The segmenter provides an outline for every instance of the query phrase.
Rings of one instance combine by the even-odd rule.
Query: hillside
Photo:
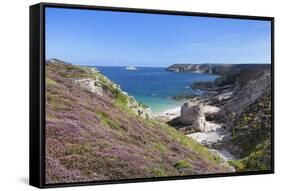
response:
[[[226,145],[232,152],[239,156],[240,160],[236,161],[231,161],[238,171],[248,171],[271,170],[271,128],[272,123],[271,118],[271,92],[267,92],[264,94],[252,104],[245,108],[241,114],[233,119],[233,124],[231,129],[232,135],[231,139],[227,141]]]
[[[138,103],[124,92],[119,87],[100,73],[94,68],[81,67],[54,59],[46,63],[46,128],[45,132],[46,140],[46,184],[102,180],[110,180],[155,177],[228,172],[228,168],[223,165],[219,157],[210,153],[207,149],[166,124],[150,119],[149,108]]]

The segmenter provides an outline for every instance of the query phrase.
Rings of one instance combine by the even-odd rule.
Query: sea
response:
[[[193,82],[204,81],[210,81],[216,79],[218,76],[210,74],[206,74],[190,72],[172,72],[168,71],[163,67],[137,67],[137,70],[126,70],[126,67],[100,66],[95,66],[100,72],[106,76],[111,80],[116,83],[120,85],[122,90],[126,92],[130,95],[134,97],[137,101],[150,107],[153,113],[154,114],[158,114],[170,109],[183,105],[184,100],[179,100],[171,99],[175,96],[186,94],[193,95],[195,94],[198,95],[202,94],[203,92],[199,90],[195,90],[191,89],[191,85]]]

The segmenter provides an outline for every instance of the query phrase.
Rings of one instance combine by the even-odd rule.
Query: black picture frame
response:
[[[225,14],[209,13],[186,12],[180,11],[159,10],[149,9],[141,9],[118,7],[112,7],[66,4],[44,3],[40,3],[35,5],[30,6],[30,87],[30,115],[29,164],[29,184],[39,188],[47,188],[73,186],[97,185],[102,184],[130,183],[135,182],[161,181],[187,179],[216,177],[237,176],[247,175],[270,174],[274,173],[274,17],[269,17]],[[131,179],[121,180],[99,181],[72,183],[45,184],[45,72],[44,68],[45,64],[45,7],[66,8],[75,9],[96,10],[139,13],[147,13],[171,15],[194,16],[203,17],[224,18],[243,19],[269,21],[271,22],[271,72],[272,110],[272,130],[271,134],[272,136],[271,143],[272,147],[271,154],[272,163],[271,170],[259,171],[226,173],[195,175],[172,177],[150,178]]]

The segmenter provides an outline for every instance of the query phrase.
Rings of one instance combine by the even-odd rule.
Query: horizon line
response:
[[[209,62],[195,63],[186,63],[180,62],[182,63],[176,63],[170,64],[166,66],[160,66],[138,65],[105,65],[83,64],[77,64],[70,62],[65,61],[60,59],[54,58],[48,58],[50,59],[45,59],[45,61],[49,61],[56,60],[63,62],[80,66],[85,66],[90,67],[88,66],[99,67],[126,67],[130,66],[139,67],[169,67],[173,65],[179,64],[180,65],[192,65],[190,64],[197,65],[271,65],[271,63],[257,62],[251,62],[237,63],[233,63],[213,62],[207,63]]]

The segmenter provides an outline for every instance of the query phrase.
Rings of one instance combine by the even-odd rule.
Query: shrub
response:
[[[166,170],[159,167],[153,169],[153,174],[158,177],[168,176],[167,175],[167,174]]]
[[[188,161],[184,160],[180,160],[178,161],[174,164],[174,167],[179,170],[180,169],[187,168],[191,168],[191,165]]]

